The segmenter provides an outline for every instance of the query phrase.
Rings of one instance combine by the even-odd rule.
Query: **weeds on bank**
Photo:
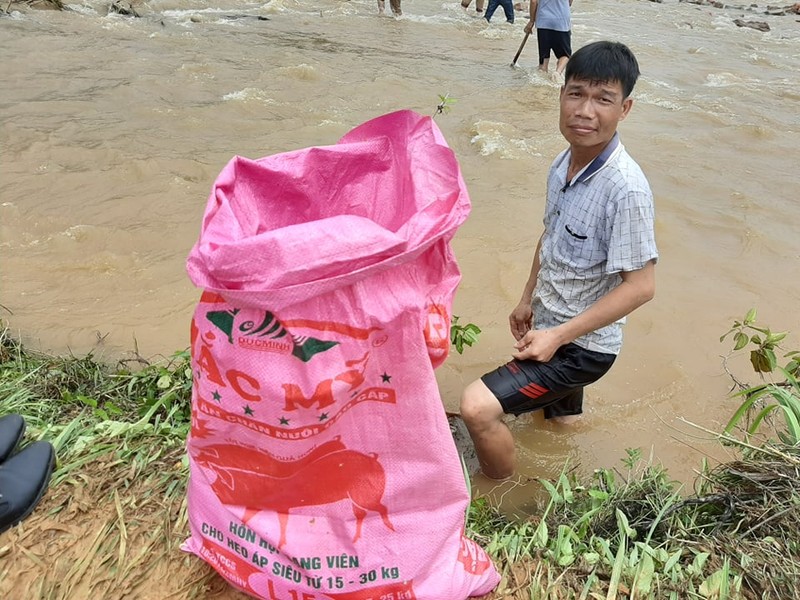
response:
[[[497,517],[487,518],[486,511],[473,513],[472,530],[484,540],[487,551],[502,564],[531,560],[540,574],[537,591],[531,590],[531,597],[596,598],[732,598],[741,592],[742,576],[731,571],[729,556],[715,556],[711,545],[701,534],[694,505],[681,499],[679,485],[670,480],[662,468],[637,463],[625,476],[614,470],[596,470],[589,482],[583,483],[565,471],[554,481],[540,480],[550,495],[541,515],[520,523],[497,523]],[[556,579],[561,583],[558,597],[546,593]]]
[[[113,368],[88,357],[56,357],[26,350],[4,330],[0,331],[0,405],[4,414],[14,412],[26,417],[28,437],[49,439],[57,450],[58,462],[51,481],[47,505],[35,513],[44,530],[31,533],[33,518],[16,529],[16,545],[35,563],[37,540],[49,539],[45,532],[57,523],[59,527],[83,527],[83,519],[97,509],[106,517],[85,525],[86,534],[92,533],[81,556],[63,555],[47,547],[48,561],[29,597],[54,598],[95,597],[123,597],[145,581],[153,567],[171,556],[185,536],[185,484],[188,477],[188,465],[184,459],[184,444],[190,421],[191,376],[187,353],[181,352],[157,364],[137,359],[138,370],[132,370],[123,361]],[[0,567],[0,583],[5,579],[13,563],[7,560]],[[96,572],[97,565],[104,565],[105,575]]]
[[[34,436],[52,441],[59,457],[59,464],[53,478],[56,485],[77,468],[107,454],[113,454],[114,460],[127,465],[133,477],[144,466],[157,461],[168,450],[182,449],[190,425],[191,375],[188,352],[178,352],[161,364],[152,364],[139,358],[136,363],[146,365],[136,371],[131,370],[121,361],[116,369],[95,361],[91,354],[84,357],[56,357],[24,349],[5,329],[0,332],[0,397],[4,413],[16,412],[24,416]],[[147,439],[160,447],[154,451],[144,443]]]
[[[800,457],[796,421],[800,420],[797,351],[784,352],[779,345],[786,337],[755,325],[755,311],[733,326],[734,352],[757,352],[767,359],[750,361],[762,382],[752,387],[737,381],[733,398],[742,402],[718,439],[739,453],[739,459],[711,468],[705,465],[689,495],[650,459],[644,460],[638,450],[630,449],[618,469],[602,469],[582,478],[566,468],[554,479],[540,480],[549,497],[537,514],[521,522],[509,522],[484,498],[475,499],[468,508],[467,532],[491,553],[505,578],[493,598],[531,599],[570,598],[580,599],[793,598],[800,585]],[[180,352],[155,364],[138,359],[134,370],[123,362],[112,368],[96,362],[92,356],[59,358],[26,351],[4,331],[0,333],[0,403],[4,411],[24,414],[34,437],[47,437],[58,447],[59,461],[49,496],[46,518],[78,516],[87,503],[106,503],[108,518],[96,524],[85,554],[77,559],[55,559],[40,580],[38,597],[69,598],[89,587],[91,597],[107,597],[109,590],[135,590],[159,561],[175,560],[175,549],[186,533],[185,485],[188,475],[183,446],[190,421],[191,376],[188,353]],[[186,584],[183,597],[202,597],[217,580],[197,562],[197,577]],[[94,565],[103,565],[108,574],[92,578]],[[0,564],[0,582],[8,573]]]
[[[734,353],[749,348],[749,358],[753,369],[763,382],[754,386],[743,383],[732,376],[737,390],[734,397],[743,398],[743,402],[730,420],[724,431],[728,434],[737,427],[744,426],[746,433],[745,439],[749,439],[757,433],[765,421],[774,429],[768,418],[773,411],[783,415],[784,424],[775,431],[783,444],[794,446],[800,443],[800,381],[800,350],[785,351],[783,358],[788,359],[783,366],[778,365],[778,352],[781,348],[779,343],[786,338],[787,332],[773,333],[769,328],[756,326],[756,309],[751,309],[741,321],[735,321],[731,329],[720,338],[721,343],[731,334],[734,341],[733,350],[725,357],[726,367],[728,358]]]
[[[502,566],[526,560],[532,564],[528,595],[514,598],[652,598],[656,599],[713,598],[782,599],[795,597],[800,586],[800,542],[795,534],[800,528],[800,392],[798,381],[798,351],[783,352],[785,364],[779,367],[780,343],[787,336],[756,325],[754,309],[720,338],[723,342],[733,333],[733,350],[726,356],[749,351],[750,364],[762,383],[752,386],[736,380],[732,398],[742,402],[721,435],[704,429],[740,455],[739,459],[711,468],[704,463],[692,493],[684,496],[682,488],[651,460],[643,461],[640,450],[630,449],[621,469],[595,471],[587,483],[565,469],[555,480],[540,480],[549,497],[538,515],[518,524],[502,520],[483,499],[474,500],[470,516],[470,530]],[[506,593],[519,587],[506,567]],[[554,592],[553,582],[559,582],[559,592]]]

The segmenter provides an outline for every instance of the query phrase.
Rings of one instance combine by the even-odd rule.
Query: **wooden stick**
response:
[[[511,66],[514,67],[525,45],[530,34],[529,32],[526,32],[521,44],[520,44],[519,48],[512,61]]]

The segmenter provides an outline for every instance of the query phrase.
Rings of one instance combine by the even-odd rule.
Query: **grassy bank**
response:
[[[694,489],[687,495],[664,470],[640,458],[638,450],[630,450],[617,470],[597,470],[589,481],[580,481],[566,471],[544,485],[551,500],[525,522],[508,522],[483,498],[474,499],[469,512],[468,532],[490,552],[504,576],[500,587],[489,598],[533,599],[540,598],[794,598],[800,585],[800,459],[796,436],[792,438],[792,397],[800,406],[800,385],[787,370],[776,388],[742,386],[743,411],[734,415],[729,432],[720,435],[720,442],[736,448],[741,459],[712,468],[703,467]],[[186,352],[154,361],[137,360],[108,365],[87,357],[54,357],[25,350],[5,332],[0,335],[0,413],[19,412],[28,421],[28,437],[52,440],[60,457],[49,493],[32,517],[0,539],[0,597],[69,599],[84,598],[245,598],[228,587],[205,563],[178,551],[187,534],[185,492],[188,471],[183,446],[190,422],[191,373]],[[752,341],[738,336],[746,326],[743,321],[734,333],[739,351]],[[748,433],[733,435],[754,410]],[[769,428],[770,415],[785,415]],[[776,390],[789,397],[780,399],[770,394]]]

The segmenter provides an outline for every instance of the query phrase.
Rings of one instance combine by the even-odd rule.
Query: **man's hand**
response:
[[[530,19],[528,23],[526,25],[524,29],[525,33],[529,34],[533,33],[534,25],[534,20]]]
[[[540,330],[529,330],[514,346],[518,351],[512,355],[515,359],[522,360],[535,360],[541,362],[548,362],[554,355],[558,349],[564,342],[556,329],[544,329]]]
[[[510,328],[515,340],[519,341],[531,329],[533,312],[530,301],[522,300],[512,312],[509,317]]]

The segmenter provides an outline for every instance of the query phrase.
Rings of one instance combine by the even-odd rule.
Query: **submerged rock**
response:
[[[143,0],[114,0],[109,7],[109,12],[113,12],[125,16],[141,17],[144,11],[144,4]]]
[[[44,10],[60,10],[58,11],[66,10],[62,0],[27,0],[23,2],[21,1],[12,0],[9,2],[3,2],[6,4],[4,13],[8,13],[12,4],[16,5],[15,8],[23,7],[28,8]]]
[[[792,5],[779,6],[767,5],[766,7],[753,3],[747,5],[733,4],[729,4],[721,0],[678,0],[679,2],[684,3],[706,6],[710,6],[721,9],[734,10],[738,11],[743,10],[750,12],[765,14],[771,16],[783,16],[789,14],[800,14],[800,3],[796,3]],[[661,0],[651,0],[649,1],[656,2]]]
[[[755,29],[763,32],[770,31],[770,27],[768,23],[764,22],[750,21],[745,21],[742,19],[735,19],[733,22],[739,27],[746,27]]]

